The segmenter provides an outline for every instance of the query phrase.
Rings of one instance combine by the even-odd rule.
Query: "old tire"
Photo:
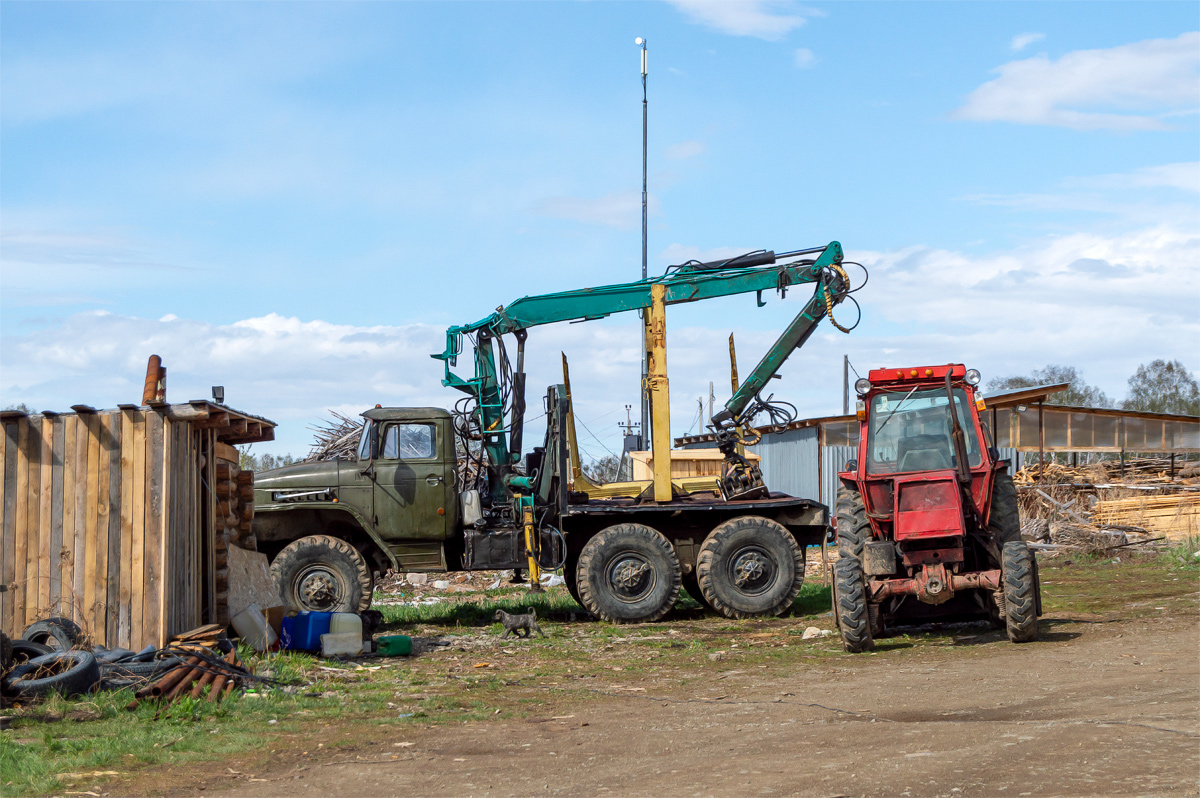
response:
[[[285,608],[300,611],[347,612],[358,613],[369,608],[372,597],[372,575],[365,559],[350,543],[340,539],[323,535],[313,535],[296,540],[283,549],[272,562],[271,571]]]
[[[872,537],[871,529],[864,502],[859,491],[839,484],[836,496],[837,532],[837,546],[840,557],[852,557],[860,561],[862,560],[864,544]]]
[[[17,665],[47,654],[53,653],[53,649],[50,646],[21,639],[14,639],[10,641],[12,649],[11,658],[11,665]]]
[[[681,586],[681,570],[674,548],[664,536],[649,527],[634,523],[624,523],[608,527],[590,539],[581,552],[577,568],[580,599],[584,607],[596,617],[613,622],[652,622],[661,618],[675,605]]]
[[[95,656],[90,652],[79,650],[53,652],[33,659],[15,668],[2,682],[6,693],[13,698],[28,700],[41,697],[51,692],[58,692],[67,697],[89,693],[100,682],[100,668]],[[48,670],[54,671],[50,673],[43,673]]]
[[[1038,632],[1035,569],[1033,555],[1024,541],[1012,541],[1004,544],[1002,551],[1002,574],[1007,634],[1011,642],[1018,643],[1036,641]]]
[[[0,674],[8,670],[13,659],[13,651],[12,642],[5,633],[0,632]]]
[[[99,660],[101,681],[105,689],[118,689],[152,683],[184,662],[178,657],[169,657],[164,659],[147,662],[130,661],[113,663]]]
[[[1005,472],[996,474],[989,514],[988,529],[999,546],[1012,542],[1022,541],[1017,490],[1011,475]]]
[[[711,608],[700,587],[698,578],[695,569],[691,573],[682,575],[681,578],[682,587],[692,598],[700,604],[702,608]]]
[[[49,646],[53,649],[68,650],[76,647],[83,641],[83,633],[79,626],[69,619],[62,617],[55,617],[38,621],[28,626],[22,634],[22,639]]]
[[[834,565],[834,592],[836,617],[845,650],[852,653],[862,652],[873,648],[873,637],[865,587],[865,581],[860,560],[851,556],[842,556]]]
[[[580,597],[578,583],[578,558],[572,558],[569,556],[563,568],[564,583],[569,593],[576,603],[583,607],[583,603]]]
[[[700,548],[696,571],[699,587],[707,604],[722,615],[731,618],[744,618],[763,615],[778,615],[790,608],[799,592],[804,577],[804,553],[791,533],[778,522],[759,516],[742,516],[722,522],[706,538]]]

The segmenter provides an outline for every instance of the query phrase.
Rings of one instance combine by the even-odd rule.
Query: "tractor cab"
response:
[[[856,383],[860,428],[858,454],[839,475],[837,533],[840,558],[835,568],[838,617],[844,643],[852,651],[865,650],[889,622],[986,617],[1008,629],[1010,640],[1022,642],[1036,638],[1039,591],[1034,560],[1021,538],[1015,485],[979,417],[985,403],[978,389],[980,373],[959,363],[940,366],[874,370]]]

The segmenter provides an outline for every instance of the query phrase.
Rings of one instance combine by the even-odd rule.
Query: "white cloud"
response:
[[[1031,44],[1045,39],[1045,34],[1028,32],[1017,35],[1012,40],[1010,46],[1013,51],[1019,51]]]
[[[811,50],[806,48],[798,48],[794,54],[796,66],[800,68],[810,68],[817,63],[817,58]]]
[[[1200,161],[1194,161],[1160,165],[1142,168],[1131,173],[1114,174],[1070,181],[1076,184],[1101,188],[1123,189],[1140,188],[1171,188],[1200,194]]]
[[[770,41],[780,40],[791,31],[804,25],[808,16],[819,16],[821,12],[796,6],[790,2],[775,0],[667,0],[686,15],[691,21],[730,35],[755,37]]]
[[[706,150],[705,143],[694,140],[689,140],[672,145],[666,148],[664,152],[665,157],[671,160],[683,160],[703,154]]]
[[[619,192],[596,198],[589,198],[558,196],[545,198],[534,204],[531,210],[539,215],[625,229],[633,228],[641,223],[641,192]],[[658,213],[659,205],[657,198],[651,194],[648,198],[648,212],[653,215]]]
[[[981,121],[998,121],[1067,127],[1082,130],[1106,129],[1130,131],[1170,129],[1160,116],[1166,113],[1194,108],[1200,98],[1200,32],[1188,32],[1174,39],[1152,39],[1107,49],[1085,50],[1070,52],[1055,61],[1043,56],[1010,62],[994,70],[1000,76],[976,89],[955,113],[957,118]]]

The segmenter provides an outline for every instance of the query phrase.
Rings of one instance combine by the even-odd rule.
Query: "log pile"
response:
[[[1128,525],[1141,527],[1174,539],[1200,536],[1200,492],[1136,496],[1130,498],[1104,499],[1097,502],[1095,509],[1095,517],[1098,523],[1116,525]]]
[[[252,531],[252,522],[254,511],[254,471],[240,469],[237,463],[218,457],[215,466],[215,476],[213,491],[216,501],[213,555],[214,574],[213,583],[214,595],[213,620],[218,623],[228,623],[230,619],[228,606],[230,573],[228,549],[232,546],[251,551],[257,551],[256,540]]]
[[[1173,477],[1170,458],[1139,458],[1125,460],[1123,472],[1120,460],[1106,460],[1074,467],[1049,461],[1041,466],[1035,463],[1027,465],[1014,475],[1014,482],[1020,487],[1039,483],[1100,485],[1117,483],[1143,485],[1155,485],[1192,484],[1200,474],[1200,463],[1177,461]]]

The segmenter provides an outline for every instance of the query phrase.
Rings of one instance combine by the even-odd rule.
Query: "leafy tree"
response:
[[[607,455],[583,465],[582,470],[589,480],[597,484],[603,484],[620,481],[621,469],[621,459],[612,455]]]
[[[1200,415],[1200,386],[1195,378],[1180,361],[1157,359],[1148,364],[1142,364],[1128,381],[1129,395],[1121,404],[1124,409],[1177,414]]]
[[[281,455],[262,454],[257,456],[252,454],[249,445],[239,452],[239,467],[243,470],[249,470],[257,472],[270,470],[301,462],[300,460],[289,454]]]
[[[1081,407],[1112,407],[1114,403],[1097,387],[1088,385],[1083,379],[1079,370],[1072,366],[1049,365],[1044,368],[1035,370],[1028,376],[1014,376],[989,380],[987,387],[989,391],[994,391],[1027,388],[1053,384],[1068,383],[1068,388],[1064,391],[1049,395],[1046,400],[1047,404]]]
[[[24,403],[19,403],[19,404],[7,406],[6,410],[22,412],[28,415],[33,415],[38,412]]]

